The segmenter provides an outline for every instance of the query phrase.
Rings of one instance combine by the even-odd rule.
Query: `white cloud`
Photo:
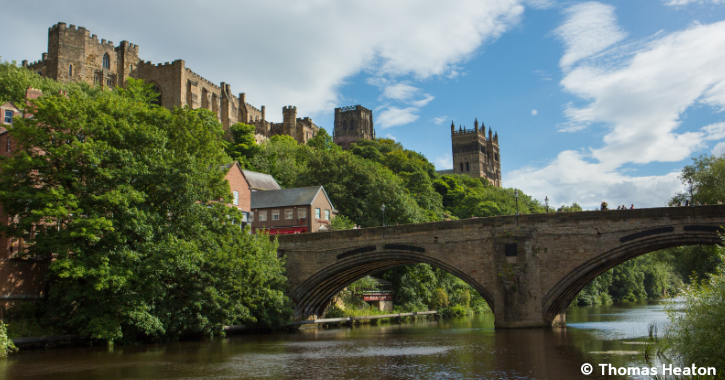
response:
[[[714,4],[721,4],[725,3],[725,1],[723,0],[663,0],[664,4],[668,6],[672,6],[675,7],[680,6],[684,6],[692,3],[696,3],[701,4],[710,2]]]
[[[563,151],[553,160],[542,168],[531,167],[510,172],[505,179],[505,185],[526,188],[535,196],[543,199],[546,195],[560,203],[578,202],[590,206],[605,201],[611,204],[634,204],[641,206],[661,206],[682,187],[676,172],[655,176],[639,177],[623,174],[632,170],[632,165],[641,165],[653,162],[679,162],[689,157],[696,151],[706,146],[705,141],[725,139],[725,123],[710,124],[694,131],[677,131],[681,123],[681,116],[689,107],[706,105],[720,111],[725,110],[725,73],[722,69],[722,63],[725,59],[725,21],[708,25],[695,24],[684,30],[665,35],[660,34],[644,43],[632,45],[636,48],[627,55],[621,55],[619,49],[613,48],[571,69],[560,83],[565,90],[577,96],[587,103],[579,107],[569,104],[566,108],[567,123],[558,127],[567,131],[580,130],[588,126],[597,135],[604,132],[602,147]],[[713,151],[725,149],[719,143]]]
[[[539,113],[538,112],[536,109],[532,109],[531,111],[531,115],[534,116],[535,116]]]
[[[457,71],[457,64],[466,60],[483,44],[495,39],[518,22],[523,12],[522,0],[460,0],[447,2],[444,7],[436,0],[365,1],[303,0],[291,2],[284,0],[251,1],[225,0],[200,5],[196,0],[178,0],[171,9],[167,3],[130,0],[124,3],[124,9],[145,9],[134,14],[134,22],[130,24],[127,13],[119,12],[114,4],[85,0],[75,2],[27,0],[22,7],[10,7],[3,15],[8,22],[0,23],[0,35],[22,36],[22,40],[3,44],[3,60],[38,60],[47,45],[47,28],[61,20],[70,24],[83,25],[92,33],[116,43],[125,40],[139,44],[141,58],[158,63],[183,58],[187,67],[214,83],[229,82],[234,93],[245,92],[250,103],[256,106],[266,105],[270,121],[281,121],[281,107],[289,104],[296,105],[301,116],[330,111],[340,104],[339,89],[348,78],[364,70],[380,77],[407,75],[417,78],[451,74]]]
[[[398,100],[407,100],[417,94],[421,90],[418,88],[407,84],[401,83],[385,86],[382,96],[389,99]]]
[[[624,39],[626,35],[617,25],[613,6],[603,4],[596,2],[586,2],[569,7],[564,11],[567,17],[565,22],[553,32],[565,43],[566,51],[560,61],[560,66],[567,71],[573,64],[582,59],[591,56]]]
[[[377,85],[383,88],[383,92],[380,99],[388,99],[398,101],[418,108],[422,108],[435,98],[431,95],[426,93],[422,94],[423,98],[422,99],[414,100],[413,98],[422,92],[419,88],[410,85],[406,83],[400,83],[390,84],[393,83],[389,80],[372,79],[367,81],[367,83]]]
[[[414,101],[410,101],[410,105],[411,104],[416,107],[423,107],[435,98],[433,96],[428,94],[424,94],[424,98],[423,99]]]
[[[393,135],[389,133],[385,135],[385,138],[392,139],[390,140],[397,141],[397,138]]]
[[[725,155],[725,142],[721,142],[716,145],[715,146],[712,151],[712,154],[719,157],[720,156]]]
[[[433,123],[437,125],[439,125],[449,120],[448,116],[442,116],[438,117],[434,117],[432,120]]]
[[[446,153],[442,156],[436,157],[435,160],[434,164],[435,164],[437,170],[443,170],[452,169],[453,167],[453,162],[451,154]]]
[[[418,111],[418,108],[413,107],[403,108],[403,109],[393,106],[391,106],[381,112],[377,119],[376,125],[381,127],[381,129],[385,129],[396,126],[407,124],[417,120],[420,117],[414,113]]]
[[[590,163],[584,154],[574,151],[563,151],[544,168],[524,168],[510,172],[504,179],[504,186],[521,188],[538,199],[548,196],[552,206],[570,205],[575,202],[587,208],[597,207],[603,200],[612,205],[633,204],[637,207],[661,207],[676,193],[682,190],[682,184],[678,178],[679,172],[674,172],[659,176],[649,176],[637,177],[625,175],[603,163]]]

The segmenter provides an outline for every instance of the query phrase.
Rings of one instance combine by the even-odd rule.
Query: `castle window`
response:
[[[103,57],[103,59],[102,64],[104,69],[110,69],[110,58],[108,54],[109,53],[105,53]]]
[[[94,74],[94,83],[95,85],[99,85],[101,82],[101,75],[99,73],[95,73],[97,74]]]
[[[469,162],[466,162],[466,171],[470,171],[470,169]]]
[[[133,71],[134,67],[133,65],[130,65],[130,70],[128,71]]]
[[[460,172],[463,172],[463,164],[461,161],[460,166]]]
[[[114,81],[113,77],[107,77],[106,80],[106,86],[109,87],[109,88],[114,86]]]
[[[152,90],[158,94],[158,97],[150,103],[161,106],[162,104],[162,93],[160,88],[158,85],[154,84],[152,88]]]
[[[4,115],[4,123],[7,124],[12,124],[13,121],[14,111],[10,110],[5,110]]]
[[[73,69],[72,65],[69,65],[68,74],[68,75],[72,77],[73,75]]]

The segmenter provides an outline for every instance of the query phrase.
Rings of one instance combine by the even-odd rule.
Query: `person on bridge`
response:
[[[634,209],[634,205],[632,203],[630,209]]]

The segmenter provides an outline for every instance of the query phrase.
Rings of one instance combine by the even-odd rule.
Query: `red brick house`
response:
[[[228,181],[233,197],[232,203],[227,206],[238,208],[244,215],[244,216],[241,222],[244,227],[250,222],[251,204],[251,190],[250,185],[245,175],[246,171],[242,170],[237,161],[233,163],[225,166],[226,172],[225,179]]]
[[[252,222],[252,228],[254,232],[263,229],[272,234],[286,234],[315,232],[329,230],[331,220],[337,212],[331,202],[323,186],[261,191],[252,191],[251,196],[251,206],[254,218]]]

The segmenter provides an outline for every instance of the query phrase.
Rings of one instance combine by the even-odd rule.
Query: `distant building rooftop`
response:
[[[253,192],[251,195],[251,208],[253,209],[290,206],[311,205],[317,196],[319,192],[323,192],[334,211],[334,207],[322,186],[315,186],[311,187],[307,187]]]
[[[281,188],[274,178],[270,175],[251,171],[247,170],[243,170],[243,173],[249,184],[251,190],[280,190]]]
[[[437,170],[436,173],[440,175],[452,174],[456,174],[455,173],[454,169],[448,169],[444,170]]]

